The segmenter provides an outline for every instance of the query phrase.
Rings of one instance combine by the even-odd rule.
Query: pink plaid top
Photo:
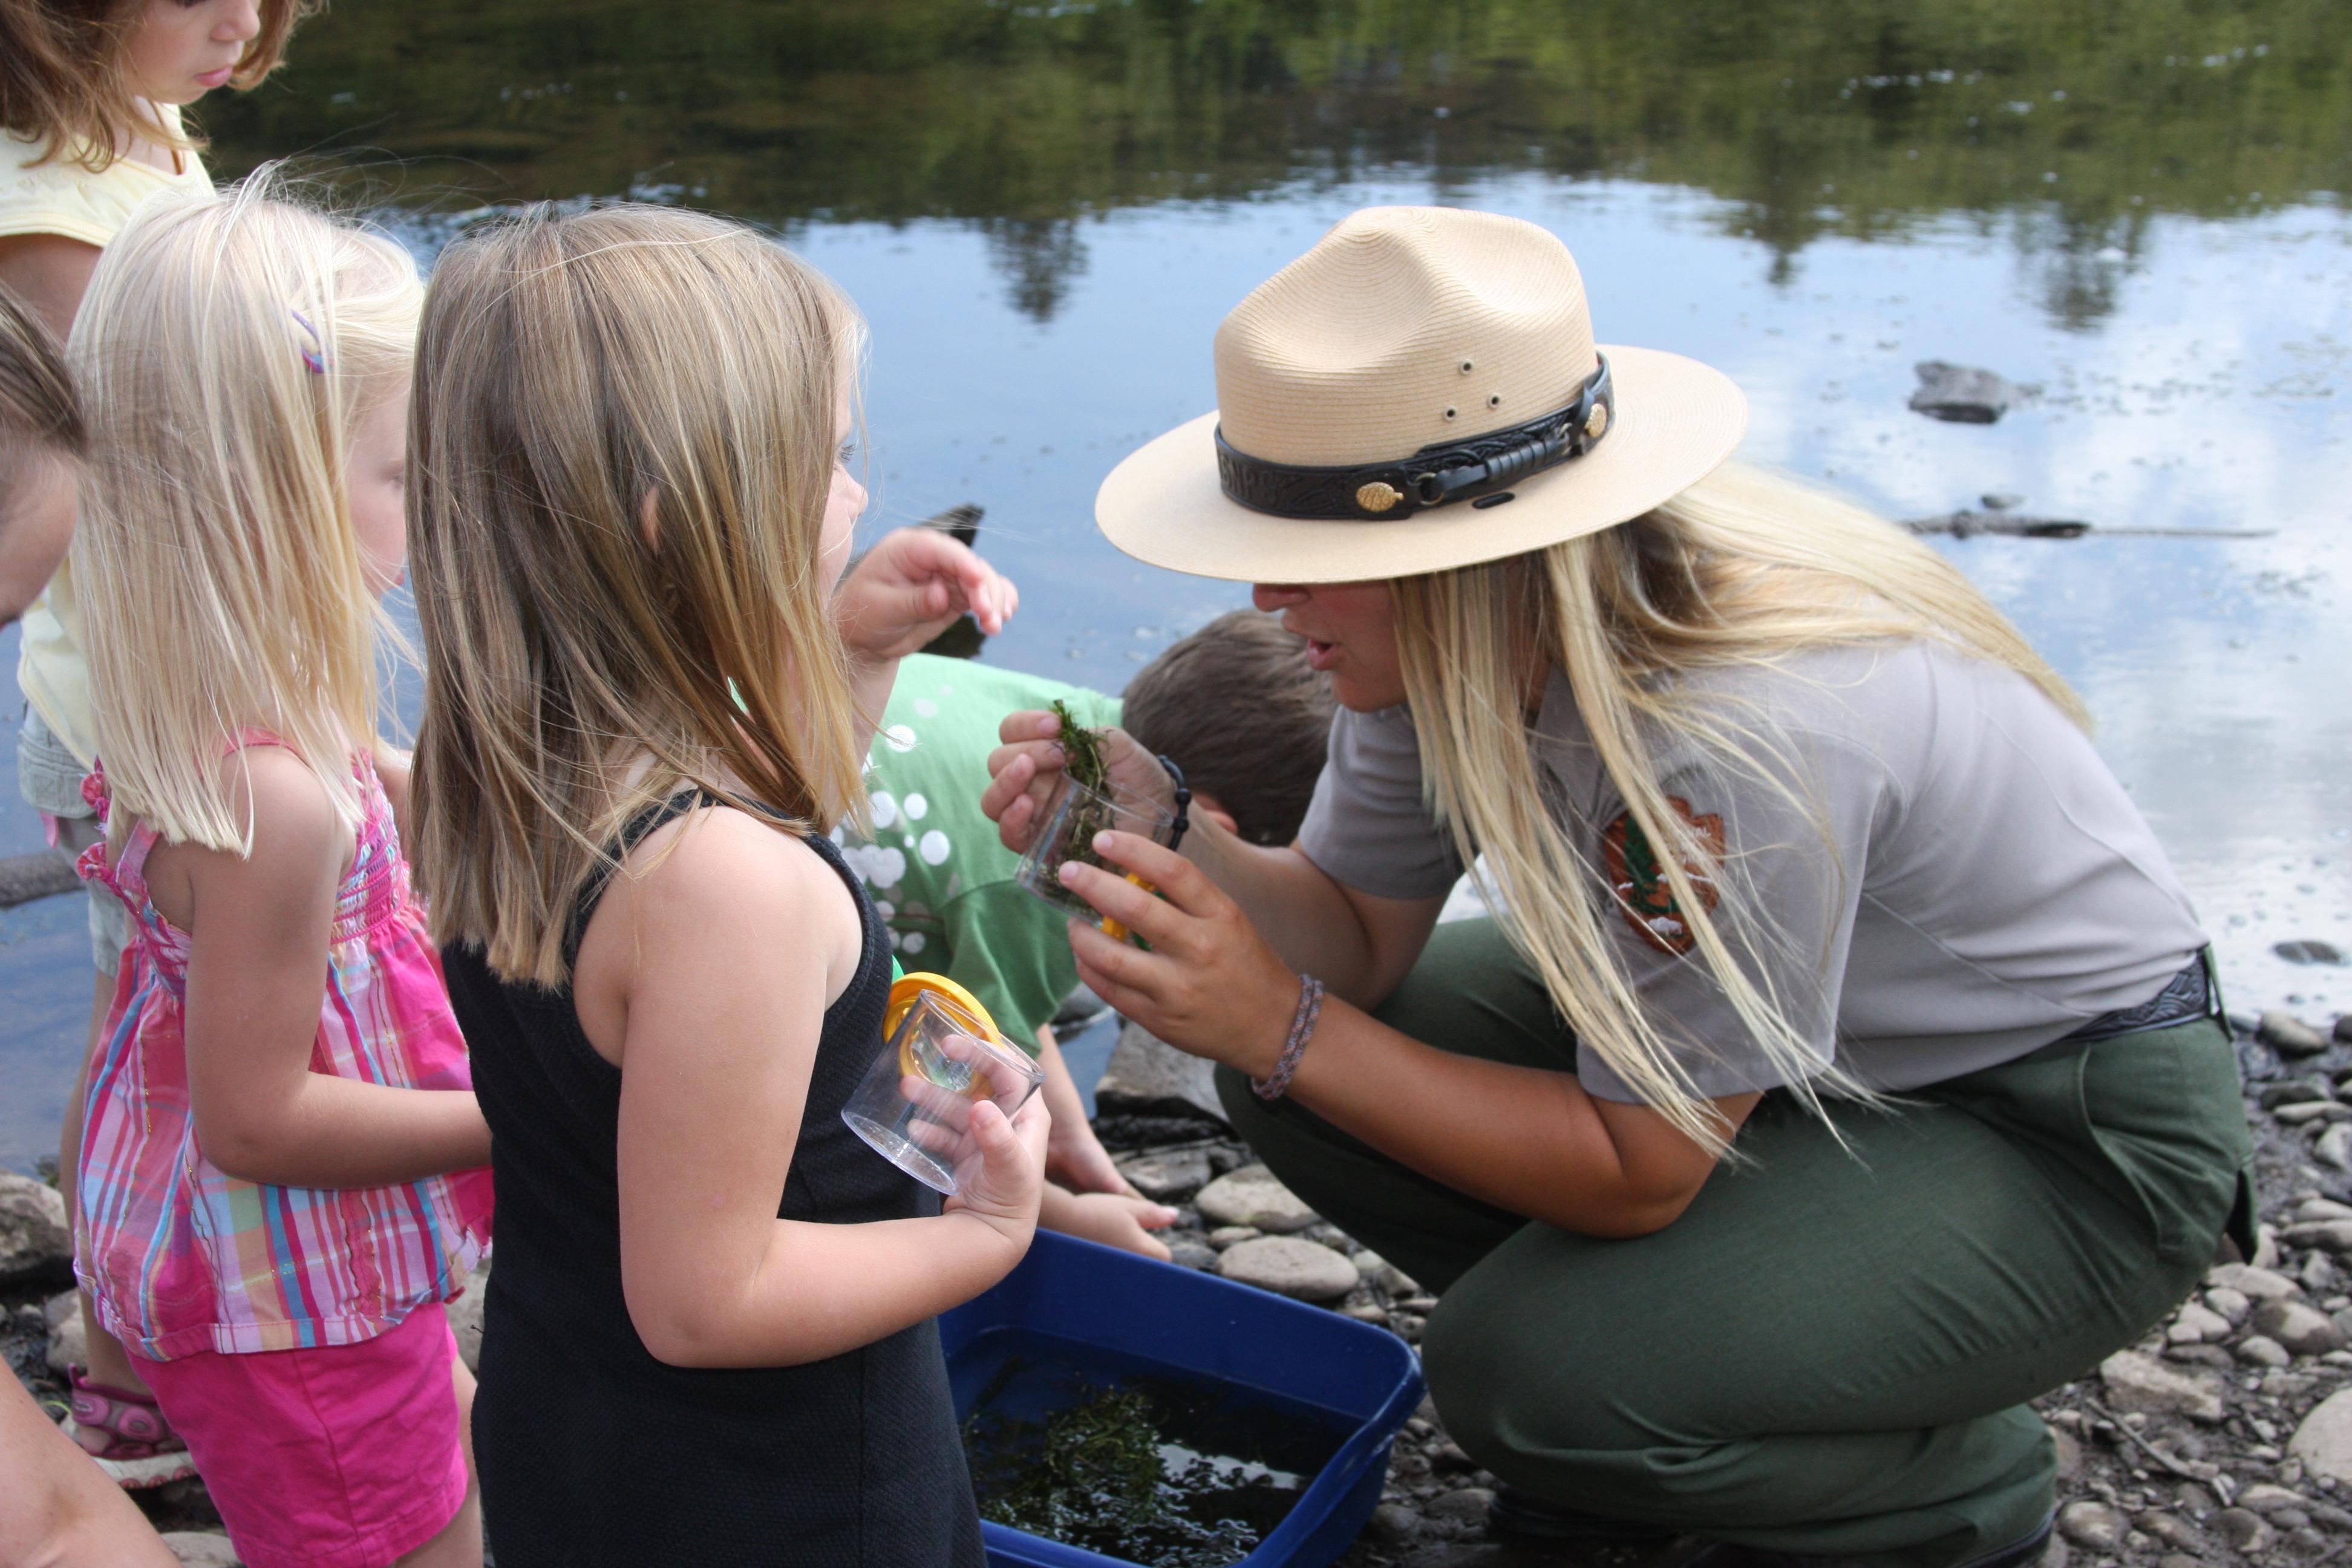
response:
[[[488,1168],[375,1188],[319,1189],[257,1184],[226,1175],[199,1150],[187,1079],[184,1000],[189,938],[154,910],[142,873],[157,834],[142,823],[110,864],[104,841],[84,852],[79,873],[108,887],[130,908],[135,928],[89,1082],[78,1178],[76,1268],[106,1327],[140,1355],[164,1360],[198,1352],[247,1352],[358,1342],[397,1326],[416,1305],[455,1297],[486,1248],[493,1205]],[[466,1047],[450,1009],[438,958],[415,901],[392,811],[367,754],[352,763],[365,804],[353,861],[339,888],[310,1070],[376,1084],[430,1089],[471,1088]],[[101,771],[84,789],[102,817],[108,802]],[[255,733],[236,744],[277,744]]]

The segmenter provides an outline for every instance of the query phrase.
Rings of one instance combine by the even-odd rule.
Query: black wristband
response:
[[[1161,753],[1156,759],[1171,778],[1174,785],[1173,799],[1174,820],[1166,847],[1173,851],[1179,848],[1189,827],[1189,808],[1192,796],[1183,772],[1171,758]]]

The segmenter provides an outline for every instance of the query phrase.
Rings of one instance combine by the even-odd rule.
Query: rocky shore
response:
[[[2263,1195],[2262,1243],[2254,1258],[2218,1260],[2198,1290],[2148,1336],[2037,1403],[2057,1436],[2062,1474],[2058,1533],[2043,1568],[2304,1568],[2352,1556],[2352,1016],[2319,1024],[2278,1012],[2234,1018]],[[1325,1306],[1416,1342],[1435,1300],[1416,1282],[1306,1207],[1230,1136],[1202,1065],[1129,1026],[1097,1089],[1097,1130],[1138,1189],[1179,1209],[1180,1222],[1166,1237],[1178,1263]],[[1381,1506],[1341,1564],[1358,1568],[1631,1568],[1644,1549],[1534,1546],[1489,1537],[1485,1518],[1495,1480],[1461,1450],[1426,1401],[1396,1443]],[[65,1363],[79,1357],[80,1323],[70,1285],[62,1205],[46,1182],[0,1173],[0,1355],[45,1405],[62,1409]],[[187,1563],[234,1563],[199,1480],[142,1493],[142,1503]],[[469,1361],[478,1344],[478,1289],[452,1309]]]

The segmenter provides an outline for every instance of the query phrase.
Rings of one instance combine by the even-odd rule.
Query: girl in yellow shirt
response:
[[[100,252],[138,207],[157,192],[206,185],[197,139],[183,127],[180,110],[224,84],[250,89],[278,67],[289,30],[317,0],[0,0],[0,281],[64,341]],[[51,840],[76,854],[101,833],[80,793],[95,746],[77,600],[62,566],[23,619],[18,679],[28,704],[17,747],[21,792],[49,825]],[[124,1485],[149,1486],[192,1473],[134,1370],[86,1309],[91,1368],[75,1374],[75,1427],[83,1445]],[[90,905],[95,983],[90,1030],[105,1016],[127,936],[120,904],[101,893]],[[61,1170],[76,1166],[82,1094],[78,1079],[61,1136]]]

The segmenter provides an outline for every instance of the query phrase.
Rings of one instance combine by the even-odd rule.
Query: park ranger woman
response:
[[[1670,1551],[1698,1563],[2011,1564],[2040,1556],[2053,1508],[2053,1444],[2028,1404],[2156,1323],[2249,1217],[2246,1129],[2199,926],[2152,833],[2091,746],[2080,701],[1963,576],[1917,542],[1838,499],[1734,463],[1746,403],[1719,372],[1664,352],[1595,343],[1578,268],[1556,237],[1517,219],[1442,209],[1355,214],[1238,306],[1216,334],[1217,409],[1130,454],[1100,489],[1098,524],[1130,555],[1177,571],[1249,581],[1329,674],[1341,708],[1312,809],[1294,847],[1256,848],[1196,822],[1175,854],[1125,834],[1103,841],[1106,858],[1159,889],[1074,864],[1068,884],[1149,942],[1133,947],[1072,923],[1083,976],[1121,1011],[1179,1047],[1213,1059],[1234,1123],[1302,1198],[1442,1295],[1423,1342],[1429,1384],[1452,1434],[1507,1484],[1496,1523],[1563,1537],[1686,1537]],[[1060,763],[1048,715],[1009,719],[985,803],[1009,845],[1025,844]],[[1496,916],[1439,926],[1449,886],[1475,860]],[[1113,741],[1118,781],[1172,803],[1175,784],[1139,749]]]

